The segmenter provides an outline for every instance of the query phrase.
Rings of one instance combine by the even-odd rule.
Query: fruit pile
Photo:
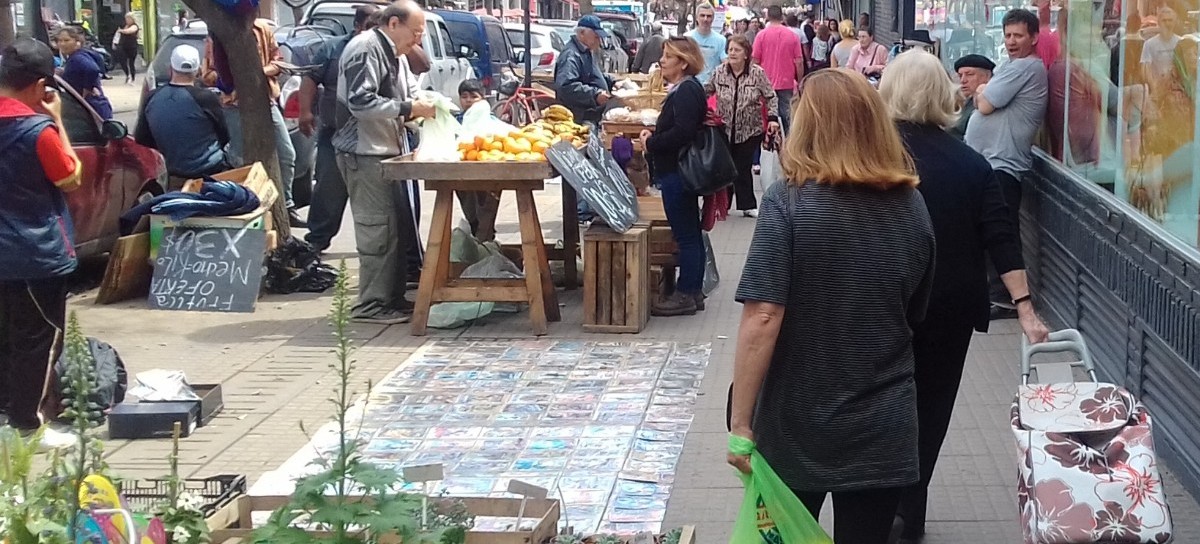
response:
[[[579,147],[585,143],[588,135],[588,128],[574,123],[570,112],[560,105],[554,105],[544,110],[542,118],[516,131],[503,135],[476,136],[470,141],[461,141],[458,146],[461,161],[499,162],[508,161],[545,161],[545,151],[552,145],[561,141],[569,142]]]

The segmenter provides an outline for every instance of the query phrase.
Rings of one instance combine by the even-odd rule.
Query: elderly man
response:
[[[714,69],[726,59],[726,38],[717,32],[713,31],[713,25],[715,17],[715,11],[712,4],[708,2],[702,2],[695,10],[696,28],[684,34],[697,42],[703,54],[705,62],[704,70],[696,78],[702,83],[707,83]]]
[[[953,66],[959,78],[961,91],[966,100],[962,107],[958,121],[955,126],[950,128],[949,132],[960,140],[964,139],[969,120],[976,109],[975,100],[975,93],[977,88],[991,79],[995,65],[991,60],[984,56],[976,54],[971,54],[958,59]]]
[[[600,19],[594,15],[586,15],[578,21],[573,37],[556,61],[555,70],[555,80],[558,100],[572,112],[577,123],[588,121],[598,125],[601,120],[604,109],[611,97],[612,80],[603,73],[595,57],[608,33],[601,25]]]
[[[662,53],[663,45],[666,39],[661,23],[655,22],[650,25],[651,33],[642,44],[639,48],[630,69],[631,72],[645,73],[649,73],[651,66],[660,60]]]
[[[231,140],[220,102],[216,94],[195,85],[201,62],[199,51],[191,45],[182,44],[174,48],[170,57],[171,79],[167,85],[152,92],[146,101],[135,130],[135,138],[138,143],[157,149],[163,155],[169,175],[175,179],[193,179],[216,174],[232,168],[233,162],[227,157],[225,147]]]
[[[433,117],[436,112],[432,103],[415,99],[416,81],[405,57],[420,41],[426,28],[424,11],[412,0],[401,0],[388,5],[375,14],[376,27],[362,32],[350,40],[341,55],[337,85],[337,113],[335,122],[339,127],[333,137],[339,169],[348,190],[360,263],[358,300],[352,311],[352,321],[391,325],[408,321],[413,305],[404,298],[406,271],[405,254],[416,226],[407,192],[396,190],[400,181],[384,176],[381,160],[408,152],[409,146],[404,123],[412,119]]]

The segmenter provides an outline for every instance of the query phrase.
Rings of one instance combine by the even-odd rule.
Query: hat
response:
[[[973,54],[969,54],[958,59],[954,64],[954,68],[956,72],[960,69],[966,67],[979,68],[989,71],[993,71],[995,67],[995,63],[983,55]]]
[[[186,44],[182,44],[175,47],[172,51],[170,59],[171,67],[174,71],[182,73],[194,73],[199,70],[201,61],[199,52],[194,46]]]
[[[55,66],[53,53],[47,45],[39,41],[27,37],[15,40],[9,47],[5,48],[0,58],[0,73],[16,75],[25,77],[12,78],[12,81],[28,80],[31,84],[42,78],[53,80],[55,73]]]
[[[577,22],[577,28],[586,28],[595,31],[600,37],[608,37],[609,35],[607,31],[602,27],[600,18],[594,15],[585,15]]]

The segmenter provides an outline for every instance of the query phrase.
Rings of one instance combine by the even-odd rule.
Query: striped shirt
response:
[[[904,486],[918,481],[917,421],[911,327],[923,319],[933,277],[935,245],[932,225],[922,197],[915,189],[876,190],[860,186],[807,183],[798,188],[784,182],[770,186],[762,199],[758,221],[736,296],[737,301],[762,301],[787,307],[753,424],[758,449],[789,488],[806,491],[842,491]]]

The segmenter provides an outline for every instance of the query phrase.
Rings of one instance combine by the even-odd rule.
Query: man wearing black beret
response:
[[[955,61],[954,67],[960,81],[960,89],[966,99],[961,111],[959,119],[955,126],[950,128],[949,132],[960,140],[964,138],[969,119],[976,108],[974,100],[975,91],[980,85],[988,82],[991,78],[995,65],[991,60],[984,56],[976,54],[969,54]]]

